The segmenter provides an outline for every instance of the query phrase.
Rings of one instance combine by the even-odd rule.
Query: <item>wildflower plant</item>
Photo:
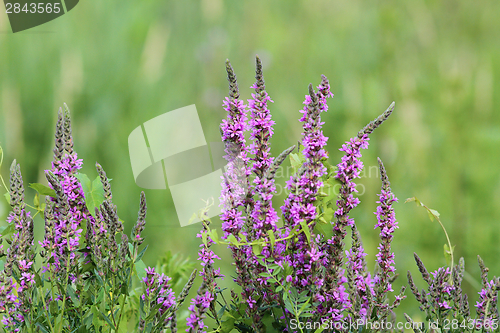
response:
[[[427,290],[423,289],[420,292],[409,270],[407,278],[409,286],[415,298],[420,305],[420,310],[425,313],[426,319],[429,324],[426,328],[414,322],[410,316],[405,314],[406,321],[412,325],[414,332],[428,332],[438,330],[445,332],[497,332],[499,328],[499,313],[497,305],[498,297],[498,291],[500,287],[500,278],[495,276],[489,281],[488,276],[489,270],[480,256],[478,256],[478,262],[481,273],[481,289],[479,293],[479,298],[474,307],[470,307],[468,296],[463,292],[462,287],[465,271],[465,263],[464,258],[460,258],[457,265],[454,265],[454,247],[451,243],[445,228],[441,221],[439,212],[426,206],[416,198],[410,198],[405,202],[415,202],[420,206],[426,209],[432,222],[436,220],[441,226],[446,236],[448,243],[444,245],[445,255],[449,266],[440,267],[434,272],[429,273],[423,262],[415,252],[414,257],[419,271],[424,281],[427,285]]]
[[[356,136],[345,143],[340,150],[345,154],[338,166],[328,164],[327,140],[322,131],[322,114],[328,111],[327,99],[333,97],[328,80],[324,75],[316,90],[310,85],[301,111],[302,135],[298,151],[294,145],[274,158],[270,156],[270,140],[273,134],[270,106],[271,99],[266,92],[261,62],[257,56],[256,63],[256,81],[251,88],[255,90],[246,106],[241,99],[236,77],[230,63],[226,62],[229,85],[229,96],[223,104],[228,115],[221,125],[221,135],[226,147],[227,168],[222,180],[221,215],[223,235],[219,238],[217,229],[205,226],[203,242],[207,246],[213,243],[228,245],[234,259],[235,271],[234,282],[241,287],[241,293],[232,290],[230,303],[219,290],[211,302],[222,306],[215,316],[209,311],[205,312],[216,322],[215,332],[229,332],[234,329],[243,332],[266,332],[268,326],[278,331],[299,332],[316,331],[318,323],[328,328],[362,319],[364,325],[369,321],[391,321],[391,313],[404,297],[404,289],[390,302],[391,284],[395,278],[394,255],[390,250],[392,235],[397,227],[392,203],[396,200],[390,189],[388,178],[383,165],[379,159],[383,185],[377,217],[381,238],[378,257],[379,273],[373,275],[368,271],[360,235],[349,213],[358,203],[355,179],[359,177],[362,169],[361,150],[368,147],[369,135],[389,117],[393,110],[394,103],[381,115],[362,129]],[[289,156],[294,172],[287,183],[288,195],[281,207],[281,216],[273,209],[274,179],[277,169]],[[349,229],[353,239],[351,249],[345,249],[344,242]],[[245,139],[245,131],[250,131],[249,142]],[[336,185],[340,185],[340,192],[335,192]]]
[[[33,205],[27,205],[21,167],[14,161],[10,169],[10,187],[0,178],[6,198],[12,208],[0,238],[0,255],[4,264],[0,276],[0,310],[4,332],[177,332],[180,328],[190,333],[269,332],[335,332],[396,331],[394,311],[405,297],[405,286],[396,294],[391,286],[397,277],[392,242],[398,224],[393,206],[397,199],[391,188],[388,174],[380,158],[381,189],[375,216],[371,221],[354,221],[350,212],[361,203],[356,194],[356,181],[363,169],[362,151],[369,146],[370,134],[389,118],[394,109],[394,103],[340,147],[343,157],[335,166],[329,163],[322,117],[328,110],[327,100],[333,97],[328,79],[323,75],[318,86],[308,85],[301,112],[302,135],[298,145],[290,147],[274,158],[271,154],[271,140],[273,136],[272,101],[266,90],[261,61],[256,57],[256,82],[250,88],[254,90],[246,104],[241,98],[236,76],[230,62],[225,62],[230,94],[222,103],[227,116],[220,125],[227,166],[221,180],[221,230],[213,226],[207,215],[211,202],[198,214],[203,225],[197,236],[201,241],[198,253],[199,271],[189,261],[168,253],[158,260],[156,267],[146,267],[142,259],[146,250],[142,233],[146,225],[147,206],[144,191],[140,197],[138,218],[128,238],[113,199],[110,180],[102,167],[96,163],[97,177],[93,180],[79,172],[83,163],[74,150],[69,109],[59,110],[56,127],[54,157],[51,168],[45,171],[48,186],[37,183],[29,185],[36,193]],[[410,272],[408,278],[409,286],[427,319],[438,325],[428,329],[451,332],[494,331],[498,329],[498,278],[487,279],[488,270],[479,257],[483,285],[476,307],[476,317],[472,320],[467,296],[462,291],[464,259],[454,266],[453,248],[447,235],[448,243],[445,248],[450,264],[429,274],[420,258],[415,254],[418,268],[429,289],[419,291]],[[375,263],[368,263],[358,227],[360,223],[378,228],[380,240]],[[227,246],[233,260],[234,272],[230,275],[236,287],[228,291],[220,287],[223,276],[219,267],[220,256],[215,252],[218,244]],[[294,172],[287,182],[287,197],[281,205],[275,202],[275,179],[278,168],[288,159]],[[34,237],[34,217],[41,214],[45,224],[43,239],[36,244]],[[412,198],[443,226],[438,213]],[[198,277],[201,283],[191,301],[186,301]],[[455,318],[470,326],[455,326]],[[3,161],[3,152],[0,147],[0,167]],[[416,333],[426,328],[413,326]],[[409,316],[405,315],[407,322],[415,324]]]
[[[4,268],[0,273],[0,311],[3,315],[2,322],[4,332],[159,332],[168,327],[175,332],[176,314],[194,281],[194,271],[178,299],[171,288],[186,278],[186,270],[191,268],[190,263],[177,259],[160,261],[158,269],[146,268],[142,258],[148,246],[141,248],[143,240],[141,234],[146,224],[146,194],[141,193],[138,218],[129,238],[124,234],[123,221],[118,217],[117,208],[113,203],[110,182],[101,166],[96,164],[98,176],[92,181],[84,174],[79,173],[83,163],[74,152],[69,111],[66,106],[64,110],[59,110],[55,139],[54,158],[51,169],[45,171],[49,187],[36,183],[29,186],[36,191],[33,205],[26,204],[23,180],[19,164],[14,160],[10,169],[10,188],[6,186],[2,177],[2,184],[7,190],[5,196],[12,208],[7,220],[8,225],[3,228],[1,242],[9,244],[8,249],[0,248]],[[45,222],[45,233],[42,241],[34,243],[34,216],[41,214]],[[162,271],[168,271],[176,280],[165,275]],[[0,166],[3,161],[3,151],[0,151]],[[41,196],[45,196],[45,202],[41,203]],[[28,207],[36,212],[33,216]]]

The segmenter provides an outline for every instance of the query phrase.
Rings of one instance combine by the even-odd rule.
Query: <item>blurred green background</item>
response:
[[[135,185],[128,154],[127,137],[133,129],[157,115],[191,104],[196,104],[207,142],[220,141],[218,125],[225,114],[220,104],[227,91],[224,61],[230,59],[238,77],[242,98],[249,99],[254,78],[254,56],[258,53],[263,61],[268,93],[275,102],[271,108],[276,123],[272,146],[274,156],[300,139],[299,110],[309,83],[319,85],[321,73],[329,77],[335,97],[329,101],[330,110],[323,116],[331,164],[340,162],[340,145],[381,112],[394,100],[397,106],[392,117],[371,136],[370,149],[362,156],[367,170],[360,182],[364,187],[359,208],[353,211],[368,253],[369,268],[373,269],[378,238],[374,214],[380,182],[374,168],[377,155],[384,161],[395,193],[400,200],[395,207],[399,225],[393,244],[400,279],[394,285],[395,291],[406,281],[406,270],[418,275],[412,252],[417,252],[431,271],[445,264],[443,245],[446,239],[438,224],[429,220],[425,211],[414,204],[403,204],[406,198],[416,196],[430,207],[438,210],[456,248],[456,255],[465,257],[467,271],[479,281],[477,254],[482,256],[493,275],[500,275],[500,232],[498,224],[500,213],[500,1],[440,1],[231,1],[214,0],[194,1],[87,1],[56,20],[23,32],[12,34],[5,12],[0,13],[0,142],[6,154],[1,174],[8,179],[8,166],[15,157],[20,163],[25,182],[44,182],[43,170],[50,168],[57,109],[66,101],[72,112],[74,141],[79,157],[84,159],[83,172],[95,178],[94,164],[98,160],[112,180],[114,200],[129,232],[137,217],[140,189]],[[199,225],[180,228],[169,190],[146,190],[149,210],[145,235],[150,248],[144,260],[152,266],[159,255],[169,250],[197,258]],[[403,311],[422,319],[413,297],[409,291],[397,315],[401,321]],[[217,250],[225,262],[223,271],[228,282],[232,274],[227,250],[221,246]],[[469,283],[464,283],[472,306],[477,298],[477,290]],[[8,211],[7,203],[0,199],[0,216],[4,219]],[[42,237],[43,221],[37,220],[38,237]],[[283,199],[282,195],[273,201],[277,209]],[[422,289],[424,283],[419,277],[415,280]]]

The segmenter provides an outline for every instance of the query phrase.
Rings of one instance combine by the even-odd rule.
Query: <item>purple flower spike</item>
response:
[[[361,155],[361,149],[367,149],[369,140],[368,136],[389,117],[394,109],[394,101],[386,111],[374,120],[369,123],[359,132],[357,136],[345,142],[339,150],[345,153],[337,167],[337,173],[336,178],[341,182],[341,186],[337,203],[337,209],[334,214],[336,222],[333,228],[334,233],[332,238],[327,240],[322,244],[323,250],[330,259],[332,263],[328,263],[327,270],[325,277],[325,285],[327,303],[325,304],[324,309],[330,308],[329,312],[335,317],[337,312],[338,313],[350,307],[348,302],[339,301],[345,297],[332,297],[336,293],[340,293],[345,289],[342,284],[345,278],[344,276],[343,263],[344,241],[346,234],[346,227],[354,225],[354,220],[349,217],[349,212],[359,204],[359,199],[354,197],[353,193],[357,192],[356,187],[355,179],[360,177],[360,173],[364,164],[360,161]]]
[[[262,64],[260,58],[256,57],[256,81],[251,88],[255,89],[255,93],[252,93],[252,99],[248,100],[251,113],[251,118],[249,122],[251,133],[250,138],[254,141],[250,146],[251,155],[254,155],[252,170],[256,176],[254,183],[254,193],[257,197],[250,217],[253,225],[250,231],[249,239],[258,239],[267,234],[268,230],[276,231],[276,223],[278,219],[277,213],[272,206],[272,200],[273,194],[276,190],[274,182],[274,178],[270,179],[266,176],[266,172],[272,164],[274,159],[270,155],[270,140],[273,134],[273,129],[274,121],[271,120],[271,114],[268,108],[268,102],[273,102],[270,98],[265,89],[265,84],[262,71]]]
[[[302,153],[306,160],[297,173],[291,177],[287,184],[289,193],[282,208],[285,227],[290,230],[305,222],[309,227],[311,233],[314,228],[317,215],[315,204],[320,188],[324,185],[321,178],[326,173],[326,169],[322,163],[328,156],[325,150],[327,139],[323,134],[322,129],[321,113],[328,110],[326,99],[333,96],[328,80],[323,74],[321,84],[317,87],[319,92],[314,92],[312,85],[309,85],[309,95],[305,95],[304,108],[300,111],[303,115],[300,119],[303,124],[303,134],[302,143],[304,147]],[[324,253],[321,248],[314,244],[309,244],[305,235],[300,233],[297,242],[290,244],[289,265],[295,269],[295,276],[292,283],[301,292],[313,286],[320,288],[323,284],[323,279],[319,278],[316,273],[321,262],[320,258],[324,258]]]
[[[394,264],[394,254],[391,250],[391,245],[394,231],[398,228],[398,224],[395,218],[395,214],[392,205],[397,199],[392,192],[385,168],[379,157],[378,159],[379,167],[381,176],[382,184],[381,194],[379,194],[379,205],[375,213],[378,221],[374,228],[380,228],[380,243],[378,247],[379,252],[376,256],[380,270],[374,278],[375,286],[375,301],[381,315],[384,317],[387,315],[388,305],[386,304],[387,294],[389,291],[393,291],[390,281],[394,276],[396,270]]]
[[[364,257],[367,255],[364,251],[361,241],[360,235],[355,225],[352,228],[352,248],[346,251],[347,267],[347,274],[350,290],[349,289],[350,302],[352,309],[352,313],[355,320],[361,319],[363,321],[370,318],[371,303],[373,290],[372,289],[372,279],[370,274],[366,270],[366,262]]]
[[[141,298],[150,309],[152,309],[159,305],[158,312],[155,317],[153,324],[159,324],[163,327],[166,327],[172,320],[172,316],[166,315],[164,322],[160,323],[158,321],[161,316],[167,311],[172,310],[172,315],[175,310],[177,305],[176,303],[175,294],[171,288],[170,284],[171,278],[162,273],[162,274],[157,273],[154,268],[148,267],[146,270],[146,277],[143,278],[144,288],[144,292],[141,296]],[[145,320],[141,318],[140,327],[144,326]]]
[[[209,327],[204,324],[204,320],[206,317],[206,313],[211,303],[214,299],[210,292],[206,291],[203,295],[197,295],[196,298],[191,301],[191,304],[188,309],[190,311],[190,315],[187,319],[187,323],[188,329],[185,331],[191,333],[206,332],[204,328]]]
[[[76,176],[77,171],[82,167],[83,161],[79,159],[73,148],[69,111],[66,106],[64,112],[59,109],[54,152],[54,159],[51,170],[46,171],[49,184],[56,192],[58,198],[49,198],[48,206],[51,206],[49,215],[46,219],[46,232],[44,241],[39,243],[49,258],[53,257],[55,262],[46,266],[55,272],[62,272],[70,267],[75,266],[77,259],[76,252],[79,247],[83,221],[87,219],[87,223],[95,223],[94,218],[88,211],[85,204],[85,198],[82,187]],[[68,267],[68,256],[70,263]]]
[[[224,102],[224,108],[227,113],[227,119],[223,121],[220,127],[221,131],[222,139],[225,145],[225,158],[228,162],[226,171],[223,177],[222,188],[220,200],[221,204],[221,210],[222,230],[225,232],[222,238],[227,239],[230,235],[234,236],[237,240],[241,239],[240,234],[247,236],[247,231],[245,226],[248,221],[239,208],[244,207],[246,211],[246,205],[250,203],[249,196],[252,193],[249,184],[249,176],[251,171],[248,165],[247,149],[244,132],[247,128],[246,121],[246,110],[243,101],[239,100],[239,92],[236,77],[229,61],[226,61],[226,70],[228,75],[229,87],[229,97]],[[248,287],[253,291],[248,263],[246,258],[251,254],[251,249],[241,248],[234,246],[229,246],[235,264],[236,276],[234,280],[238,285]]]

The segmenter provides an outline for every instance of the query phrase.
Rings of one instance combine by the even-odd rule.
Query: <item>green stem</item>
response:
[[[69,273],[70,255],[68,255],[68,258],[66,266],[66,273],[64,289],[61,291],[63,294],[62,312],[61,315],[61,322],[59,326],[57,328],[57,332],[62,332],[63,326],[63,321],[65,309],[66,298],[66,290],[68,285]],[[66,237],[68,250],[69,252],[69,241],[67,235]]]
[[[43,288],[40,287],[41,291],[41,293],[39,290],[41,296],[44,309],[47,314],[47,317],[49,325],[51,332],[54,332],[54,328],[53,328],[51,323],[50,318],[49,310],[47,309],[47,305],[45,301],[45,296],[43,292]]]
[[[437,221],[438,221],[442,228],[445,234],[450,252],[451,260],[451,266],[450,277],[452,277],[453,270],[454,266],[454,255],[453,250],[450,239],[446,230],[444,226],[440,220],[439,217],[436,216]]]
[[[133,258],[131,258],[130,269],[126,281],[127,285],[127,289],[130,282],[130,281],[132,277],[132,273],[133,267],[137,254],[137,243],[134,243],[133,254]],[[119,324],[120,324],[123,313],[127,296],[125,293],[121,307],[120,312],[118,319],[118,324],[117,329],[119,328]]]
[[[115,317],[114,319],[114,300],[115,294],[114,296],[115,282],[114,275],[113,273],[113,278],[111,283],[110,284],[111,288],[111,292],[112,296],[110,295],[108,295],[108,296],[110,303],[110,307],[111,317],[113,321],[115,331],[117,329]],[[111,328],[112,330],[111,326],[109,332],[111,333]],[[107,294],[109,294],[108,292]]]

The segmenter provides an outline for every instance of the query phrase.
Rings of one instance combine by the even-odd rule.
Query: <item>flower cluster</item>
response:
[[[157,273],[154,268],[148,267],[146,270],[146,276],[143,280],[145,290],[141,297],[141,298],[145,304],[146,309],[154,308],[156,307],[158,311],[155,318],[155,321],[160,322],[164,326],[170,324],[173,318],[172,316],[167,316],[169,310],[175,308],[176,304],[175,294],[172,290],[170,284],[171,278],[162,273],[162,274]],[[140,329],[144,329],[145,321],[146,320],[142,319],[139,325]]]
[[[359,178],[363,165],[360,151],[368,147],[368,136],[389,117],[394,107],[394,103],[380,116],[363,128],[356,137],[345,143],[340,150],[345,153],[334,176],[341,186],[333,221],[322,221],[331,225],[333,235],[327,236],[315,227],[326,215],[325,210],[330,204],[321,192],[329,173],[325,165],[328,155],[325,149],[328,138],[323,135],[321,114],[328,110],[326,99],[333,96],[327,77],[323,76],[316,92],[310,84],[300,119],[303,130],[301,143],[303,148],[300,152],[301,164],[287,183],[288,195],[282,207],[283,228],[277,226],[278,217],[272,206],[272,198],[275,191],[274,176],[277,168],[295,147],[287,150],[274,159],[270,156],[269,143],[273,133],[271,116],[267,105],[271,100],[265,89],[260,61],[257,57],[256,83],[250,88],[256,89],[249,101],[250,118],[246,124],[246,106],[240,101],[235,74],[228,62],[227,69],[230,92],[223,105],[228,115],[221,125],[221,134],[226,146],[226,158],[228,162],[222,185],[221,202],[224,239],[229,242],[236,269],[235,281],[242,289],[242,299],[246,304],[246,315],[252,319],[251,327],[254,332],[264,331],[262,321],[268,308],[280,308],[281,316],[274,315],[278,327],[290,331],[287,325],[290,317],[300,316],[285,301],[291,291],[294,296],[293,301],[301,304],[304,322],[319,320],[340,321],[346,313],[349,318],[371,318],[372,311],[385,314],[398,305],[403,296],[398,294],[395,303],[390,306],[385,303],[387,292],[391,289],[388,281],[394,279],[393,255],[389,255],[393,231],[396,226],[392,206],[394,197],[388,185],[387,177],[383,178],[383,191],[381,195],[377,226],[381,228],[381,239],[379,265],[384,266],[384,271],[373,277],[367,270],[361,240],[353,219],[347,214],[360,202],[354,195],[357,191],[354,179]],[[344,269],[344,241],[348,227],[352,227],[353,247],[346,252],[347,264],[347,276]],[[251,130],[250,137],[251,143],[247,146],[244,133],[247,129]],[[386,285],[378,295],[375,291],[381,283]],[[308,298],[314,307],[303,303]]]
[[[251,116],[249,123],[251,130],[250,139],[254,141],[250,146],[250,152],[254,157],[250,159],[253,161],[252,170],[255,175],[253,183],[253,194],[258,198],[254,203],[253,209],[250,215],[251,221],[254,228],[250,229],[249,239],[257,239],[267,235],[268,230],[276,231],[276,223],[278,219],[277,213],[272,206],[272,200],[273,194],[276,190],[274,178],[267,177],[266,171],[271,167],[274,160],[270,155],[270,139],[272,138],[274,121],[271,120],[271,114],[268,108],[268,102],[273,102],[266,91],[262,70],[262,64],[258,56],[256,62],[256,82],[250,87],[256,90],[252,95],[252,99],[248,100]]]
[[[215,259],[221,260],[210,248],[214,243],[208,234],[207,235],[210,222],[206,215],[206,210],[201,215],[201,219],[203,223],[203,230],[196,236],[202,239],[202,244],[200,245],[199,256],[200,263],[203,268],[200,274],[203,280],[196,297],[192,300],[189,308],[190,314],[187,320],[188,329],[186,331],[190,333],[197,333],[205,328],[204,320],[209,309],[215,312],[215,295],[218,290],[217,286],[216,279],[224,277],[220,272],[220,268],[214,269]]]
[[[132,229],[131,242],[123,232],[123,225],[117,214],[117,207],[113,204],[110,183],[102,167],[96,163],[98,176],[92,183],[85,174],[78,173],[82,164],[73,148],[69,110],[58,112],[53,168],[45,172],[50,187],[36,183],[29,186],[37,191],[33,207],[25,203],[24,188],[19,165],[14,161],[11,168],[10,185],[8,196],[12,209],[7,219],[8,225],[2,232],[2,240],[6,239],[9,247],[0,251],[0,256],[6,256],[4,267],[0,274],[0,309],[4,331],[9,332],[74,332],[128,331],[129,323],[136,319],[133,331],[162,332],[168,326],[172,331],[176,331],[176,312],[187,296],[194,280],[194,272],[176,301],[170,284],[171,278],[148,268],[144,273],[140,268],[145,266],[141,259],[147,247],[139,251],[139,246],[142,242],[141,233],[145,226],[146,210],[146,197],[142,192],[138,221]],[[34,228],[32,214],[26,210],[27,206],[42,214],[45,221],[45,235],[40,243],[42,263],[35,265]],[[144,297],[140,298],[140,285],[134,289],[134,280],[144,285]],[[42,195],[46,196],[45,203],[39,203]],[[94,214],[90,214],[90,206]]]
[[[34,237],[33,231],[34,227],[33,220],[30,213],[26,209],[26,205],[24,201],[24,187],[19,164],[14,160],[11,167],[10,203],[12,210],[6,221],[14,227],[11,244],[7,251],[4,269],[0,274],[0,310],[6,312],[2,319],[2,322],[6,328],[14,332],[20,332],[18,326],[24,324],[26,315],[29,311],[29,305],[32,300],[30,291],[34,284],[33,264],[36,254],[33,249]],[[12,277],[19,276],[18,280]]]
[[[420,292],[417,287],[410,272],[408,272],[408,281],[410,288],[416,299],[420,304],[420,310],[426,313],[427,318],[438,323],[438,327],[442,327],[447,320],[459,318],[461,322],[467,323],[468,330],[485,330],[489,332],[497,331],[499,323],[499,314],[497,305],[498,295],[498,291],[500,288],[500,279],[496,277],[489,281],[488,278],[488,271],[482,259],[478,256],[478,260],[481,271],[482,289],[479,293],[479,300],[476,304],[476,319],[472,318],[471,315],[467,295],[463,293],[461,287],[465,269],[464,264],[464,259],[460,257],[459,264],[452,267],[441,267],[429,274],[420,258],[414,253],[416,262],[423,279],[428,284],[428,290]],[[409,316],[405,314],[407,321],[411,323],[413,321]]]
[[[375,290],[375,301],[380,309],[378,314],[380,318],[385,318],[388,314],[387,293],[393,291],[390,281],[394,278],[396,270],[394,264],[394,254],[391,250],[391,245],[394,231],[398,228],[398,224],[395,218],[395,214],[392,205],[397,199],[391,190],[389,181],[382,161],[378,159],[381,176],[382,184],[381,194],[379,194],[379,205],[375,213],[378,221],[374,228],[380,228],[380,237],[381,241],[378,248],[379,251],[376,256],[378,265],[380,269],[374,278]]]
[[[268,104],[272,101],[266,92],[261,61],[257,57],[254,92],[246,105],[240,98],[236,77],[230,63],[226,63],[229,85],[229,97],[222,103],[227,115],[220,127],[228,164],[222,179],[221,203],[222,237],[212,228],[204,210],[200,216],[204,227],[197,236],[201,241],[198,255],[201,271],[194,270],[177,297],[174,291],[185,274],[166,266],[146,267],[142,259],[147,246],[140,250],[146,221],[146,195],[141,193],[138,217],[129,237],[123,233],[124,228],[112,199],[110,182],[101,166],[96,164],[98,176],[93,182],[80,172],[83,163],[74,151],[69,110],[59,111],[52,168],[45,173],[50,187],[39,184],[31,185],[38,192],[33,207],[45,219],[45,235],[41,244],[42,265],[35,264],[33,215],[26,208],[23,183],[19,165],[14,161],[11,168],[9,199],[12,209],[0,238],[7,238],[8,248],[0,244],[0,256],[6,256],[4,268],[0,273],[0,310],[5,331],[12,332],[102,332],[106,331],[177,332],[179,308],[187,298],[197,276],[201,276],[201,285],[188,307],[185,328],[188,333],[201,333],[213,325],[215,331],[266,332],[269,322],[275,331],[296,332],[292,323],[307,327],[319,322],[335,324],[346,322],[394,321],[394,310],[404,298],[405,287],[391,300],[392,284],[397,276],[391,244],[397,225],[393,204],[398,200],[392,192],[385,167],[378,159],[382,185],[374,223],[380,237],[375,273],[369,271],[361,236],[350,212],[359,204],[355,182],[362,172],[361,151],[368,147],[369,135],[391,115],[394,104],[344,144],[340,150],[344,154],[336,167],[329,164],[321,115],[328,110],[326,99],[333,96],[328,79],[324,75],[315,91],[311,84],[301,112],[302,135],[297,154],[294,145],[274,158],[270,154],[274,126]],[[447,318],[471,319],[467,295],[462,291],[464,261],[429,273],[415,253],[418,268],[428,288],[420,292],[408,271],[408,283],[427,318],[437,320],[441,328]],[[495,326],[484,326],[488,322],[499,322],[498,303],[499,278],[488,279],[488,270],[479,258],[483,286],[476,304],[476,329],[494,330]],[[217,280],[224,277],[215,262],[221,258],[213,251],[213,244],[228,244],[235,266],[234,280],[242,292],[231,290],[231,303],[227,302]],[[280,217],[273,206],[277,170],[289,155],[295,172],[287,182],[288,195],[282,206]],[[339,193],[324,193],[333,184],[340,185]],[[346,248],[345,241],[350,228],[352,242],[350,248]],[[40,195],[46,195],[45,203],[40,204]],[[248,130],[250,143],[245,138]]]

